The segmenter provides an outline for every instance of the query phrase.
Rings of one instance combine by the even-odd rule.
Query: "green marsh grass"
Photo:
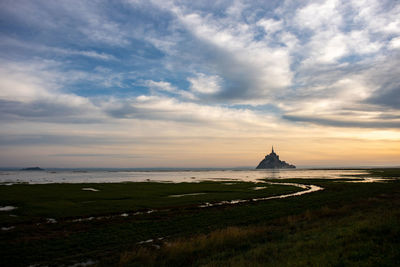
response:
[[[135,250],[122,252],[119,263],[123,266],[139,266],[143,264],[147,266],[291,266],[397,266],[400,262],[400,223],[400,194],[392,195],[392,201],[389,206],[384,195],[364,200],[335,208],[326,206],[312,211],[308,210],[298,215],[291,215],[271,221],[267,224],[225,228],[216,230],[209,233],[196,235],[189,238],[181,238],[162,244],[158,250],[153,247],[143,247]]]
[[[216,202],[224,200],[245,199],[270,196],[300,191],[300,188],[277,185],[268,185],[262,190],[252,190],[258,184],[246,182],[225,183],[221,182],[181,183],[176,184],[170,183],[140,182],[136,183],[125,183],[79,184],[43,184],[39,185],[17,184],[10,186],[0,186],[0,206],[12,205],[19,208],[11,213],[18,217],[10,217],[8,213],[0,213],[1,226],[17,223],[42,221],[48,218],[60,219],[65,218],[98,216],[153,209],[185,207],[193,206],[208,202]],[[190,195],[179,197],[169,197],[173,195],[181,195],[194,193],[204,193],[200,195]],[[92,188],[99,191],[91,191],[81,190],[85,188]]]
[[[29,185],[1,186],[0,205],[14,205],[20,207],[13,212],[20,214],[20,218],[7,217],[1,213],[1,223],[6,226],[12,223],[17,226],[14,230],[0,232],[0,266],[26,266],[30,264],[55,265],[64,265],[93,260],[100,266],[304,266],[399,266],[400,181],[396,179],[385,183],[349,183],[339,180],[305,179],[290,179],[279,181],[313,184],[323,187],[323,191],[291,198],[199,209],[196,205],[203,202],[252,197],[258,194],[264,195],[279,194],[300,189],[281,186],[273,187],[267,186],[266,191],[250,190],[254,185],[247,183],[239,183],[235,186],[211,182],[195,184],[159,184],[155,183],[129,184],[95,184],[55,185],[50,191],[48,185],[41,185],[36,188]],[[127,217],[116,216],[108,220],[96,220],[72,224],[65,219],[140,210],[150,208],[170,208],[159,212]],[[59,223],[35,225],[42,217],[58,218]],[[173,194],[196,193],[209,191],[209,194],[174,198],[167,197]],[[94,187],[100,192],[81,191],[81,187]],[[32,188],[43,195],[37,198],[28,193]],[[387,175],[391,177],[398,177],[392,169]],[[150,243],[137,243],[149,239],[157,240]],[[62,206],[65,212],[57,212]],[[86,206],[81,203],[91,201]]]

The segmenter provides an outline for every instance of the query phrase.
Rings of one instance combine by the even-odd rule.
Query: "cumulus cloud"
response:
[[[400,20],[398,16],[400,10],[400,6],[396,3],[392,1],[365,0],[364,0],[354,0],[350,2],[354,11],[354,21],[361,24],[364,27],[372,32],[376,33],[380,33],[385,35],[392,34],[400,34]]]
[[[207,76],[203,73],[199,73],[196,77],[189,77],[188,80],[191,84],[190,88],[193,92],[203,94],[215,94],[221,91],[221,87],[222,80],[219,76],[215,75]]]
[[[231,100],[238,102],[260,101],[259,96],[269,96],[275,93],[279,90],[288,87],[291,83],[292,74],[290,70],[290,60],[288,50],[284,47],[276,46],[274,47],[264,40],[259,40],[255,39],[257,24],[252,25],[242,21],[237,21],[236,17],[216,18],[191,12],[173,5],[171,10],[176,16],[180,24],[192,34],[203,49],[206,55],[210,54],[204,61],[209,63],[210,70],[223,79],[228,81],[217,96],[222,99]],[[235,13],[244,12],[239,6]],[[214,79],[213,74],[209,78]]]
[[[389,44],[389,48],[392,49],[400,49],[400,37],[398,37],[391,39],[391,40]]]
[[[283,23],[281,20],[269,19],[259,19],[261,20],[257,21],[257,25],[263,28],[267,34],[271,34],[283,29]]]
[[[336,0],[326,0],[328,1],[315,2],[317,3],[312,2],[304,7],[297,10],[295,18],[295,22],[299,27],[308,28],[312,30],[317,31],[323,29],[333,29],[337,28],[341,25],[343,20],[340,10],[340,1]]]
[[[388,128],[398,128],[399,124],[398,115],[400,111],[399,108],[398,97],[400,85],[397,78],[399,74],[396,68],[398,55],[392,55],[391,59],[386,58],[372,61],[360,68],[354,68],[347,72],[334,72],[327,76],[319,77],[323,80],[308,80],[308,84],[316,84],[312,87],[308,87],[305,94],[289,101],[287,105],[282,108],[286,111],[284,118],[294,121],[310,122],[318,124],[347,127]],[[375,67],[380,65],[379,70]]]

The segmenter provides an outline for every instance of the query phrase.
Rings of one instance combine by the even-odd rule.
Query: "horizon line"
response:
[[[256,169],[256,166],[244,166],[216,167],[155,167],[51,167],[29,166],[0,166],[0,170],[21,170],[25,168],[39,167],[45,171],[48,170],[111,170],[164,170],[197,170],[212,169],[219,170],[240,169],[249,170]],[[292,169],[290,170],[303,169],[358,169],[363,168],[367,169],[380,168],[400,168],[400,165],[338,165],[334,165],[330,166],[324,165],[301,165],[296,167],[296,169]],[[286,170],[284,169],[276,168],[271,170]],[[268,170],[270,169],[262,169],[264,170]]]

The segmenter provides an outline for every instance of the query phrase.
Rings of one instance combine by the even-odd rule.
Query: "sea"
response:
[[[303,179],[345,179],[360,175],[367,177],[369,172],[365,170],[349,169],[276,169],[266,170],[244,169],[170,169],[163,170],[145,169],[136,170],[138,169],[49,169],[41,171],[4,170],[0,170],[0,184],[7,185],[18,183],[38,184],[55,183],[108,183],[131,182],[159,182],[170,183],[189,182],[212,181],[244,181],[259,182],[263,179],[288,179],[292,178]]]

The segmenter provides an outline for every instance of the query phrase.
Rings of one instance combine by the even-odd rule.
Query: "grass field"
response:
[[[0,213],[2,227],[19,223],[45,222],[48,218],[63,220],[74,218],[118,214],[129,212],[147,211],[152,209],[185,208],[195,207],[203,203],[227,200],[258,198],[297,192],[302,189],[291,186],[241,182],[216,182],[182,183],[132,182],[128,183],[78,184],[47,184],[41,185],[17,184],[10,186],[0,186],[0,206],[11,206],[19,208],[11,212]],[[266,187],[259,190],[254,190],[255,187]],[[10,218],[9,214],[16,215]]]
[[[0,250],[1,266],[54,265],[71,264],[90,260],[99,266],[284,266],[400,266],[400,180],[395,179],[382,183],[350,183],[339,180],[316,180],[292,179],[278,181],[318,185],[325,190],[296,197],[205,208],[198,208],[199,204],[224,200],[245,199],[291,193],[301,190],[296,187],[267,184],[265,189],[253,190],[259,184],[240,182],[231,183],[215,182],[171,184],[150,183],[22,185],[0,186],[0,206],[17,206],[16,210],[0,212],[2,227],[16,226],[10,230],[1,232]],[[371,170],[371,176],[400,178],[400,169]],[[71,221],[91,216],[95,219],[78,222]],[[92,188],[99,191],[86,191],[81,188]],[[57,223],[49,223],[48,218],[56,219]],[[121,213],[129,213],[126,218]],[[151,209],[158,212],[148,213]]]

